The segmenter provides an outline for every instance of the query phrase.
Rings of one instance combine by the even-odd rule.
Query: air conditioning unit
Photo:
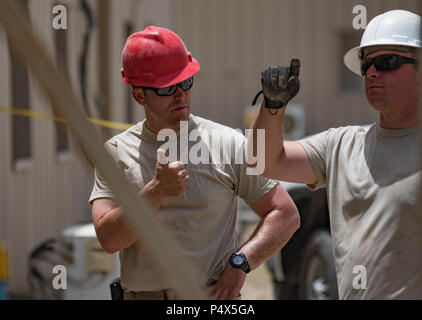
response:
[[[66,229],[62,233],[62,242],[69,251],[72,258],[72,263],[66,265],[67,277],[67,289],[63,291],[62,299],[69,300],[82,300],[86,299],[93,300],[111,300],[109,284],[116,278],[120,276],[120,265],[118,253],[112,254],[107,253],[100,245],[96,236],[95,229],[93,223],[86,223],[72,226]]]
[[[302,104],[294,103],[289,103],[286,108],[284,118],[283,124],[284,132],[284,136],[285,140],[296,140],[300,139],[304,137],[306,132],[305,109]]]

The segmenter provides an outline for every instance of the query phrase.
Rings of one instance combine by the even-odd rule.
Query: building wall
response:
[[[9,249],[10,276],[9,285],[12,294],[28,294],[27,271],[28,255],[33,248],[41,242],[49,238],[57,238],[65,227],[79,221],[86,221],[91,218],[89,206],[87,202],[92,184],[92,174],[88,164],[74,140],[71,137],[69,151],[58,153],[55,146],[56,138],[54,123],[49,120],[35,118],[30,120],[32,153],[29,159],[12,162],[11,129],[11,115],[2,112],[0,116],[0,142],[2,149],[0,156],[0,238],[5,239]],[[78,91],[78,59],[83,29],[77,1],[60,1],[67,6],[68,14],[68,60],[70,77],[74,86]],[[51,25],[53,1],[29,1],[29,8],[31,27],[34,32],[41,40],[50,56],[55,59],[53,36],[54,30]],[[0,26],[0,57],[2,69],[0,85],[0,105],[12,107],[10,79],[10,55],[4,31]],[[30,110],[52,114],[51,103],[44,95],[34,74],[29,72]],[[88,71],[95,74],[95,51],[88,66]],[[94,89],[89,87],[89,96],[93,97]],[[89,83],[97,82],[90,79]],[[90,5],[96,5],[91,0]]]
[[[188,48],[201,64],[201,70],[195,78],[193,98],[193,112],[237,128],[242,128],[242,114],[260,88],[260,73],[262,69],[272,65],[289,64],[292,56],[301,57],[301,91],[292,101],[303,105],[306,112],[306,134],[318,132],[333,126],[368,123],[377,120],[377,114],[369,106],[362,90],[355,92],[345,92],[341,90],[341,72],[344,67],[342,61],[345,50],[341,51],[342,34],[346,32],[360,36],[362,32],[352,29],[352,21],[355,16],[352,11],[355,5],[360,4],[367,6],[368,22],[378,14],[391,9],[405,9],[417,12],[417,0],[398,1],[390,0],[353,1],[349,0],[233,0],[229,1],[219,0],[210,1],[202,0],[178,0],[172,2],[172,8],[175,30],[184,40]]]
[[[121,81],[121,52],[127,36],[128,23],[135,32],[151,24],[170,28],[180,35],[188,48],[201,65],[201,70],[195,77],[192,112],[196,114],[236,128],[243,128],[244,111],[260,88],[260,71],[271,65],[289,63],[292,56],[301,57],[301,91],[292,102],[303,104],[305,110],[306,134],[318,132],[332,126],[368,123],[377,120],[377,115],[368,105],[362,91],[344,91],[341,86],[342,80],[343,34],[362,33],[352,29],[353,5],[364,4],[368,11],[368,21],[379,13],[395,8],[417,11],[417,0],[260,0],[170,0],[88,0],[94,19],[87,64],[87,91],[86,112],[93,117],[109,116],[110,120],[136,123],[144,118],[143,108],[130,101],[130,88]],[[57,153],[55,146],[56,133],[53,123],[49,120],[31,119],[31,137],[32,155],[30,160],[21,162],[15,169],[11,154],[11,115],[0,113],[0,240],[5,239],[9,247],[11,272],[10,287],[15,295],[29,292],[26,279],[28,254],[32,248],[47,238],[58,237],[64,228],[78,221],[91,219],[91,208],[87,202],[91,190],[93,171],[76,142],[71,138],[69,152]],[[29,7],[32,29],[42,40],[51,57],[55,58],[54,30],[51,26],[53,4],[64,4],[68,12],[68,62],[69,76],[75,91],[80,95],[79,59],[87,22],[77,0],[29,0]],[[10,56],[4,31],[0,25],[0,106],[12,106],[10,75]],[[34,75],[30,74],[30,109],[51,114],[51,105],[42,92]],[[119,132],[115,130],[97,130],[104,140]],[[108,48],[109,52],[100,60],[101,48]],[[108,18],[101,24],[99,11]],[[101,33],[99,27],[108,28]],[[104,74],[100,68],[108,68]],[[101,78],[105,73],[108,79]]]
[[[34,247],[49,238],[58,238],[63,229],[77,222],[91,220],[91,207],[87,202],[91,191],[93,179],[93,169],[81,150],[77,142],[70,135],[70,147],[67,152],[57,153],[55,145],[57,139],[53,121],[42,119],[31,119],[31,158],[12,163],[11,128],[11,115],[2,112],[0,116],[0,143],[4,152],[0,153],[0,239],[5,239],[9,249],[10,278],[9,285],[12,294],[20,296],[29,293],[29,286],[26,278],[29,254]],[[110,22],[108,29],[110,33],[106,39],[100,39],[100,22],[98,14],[101,0],[88,0],[87,2],[92,11],[94,24],[91,32],[87,60],[86,82],[87,98],[85,105],[85,111],[89,117],[99,118],[108,113],[103,110],[106,104],[111,120],[125,122],[126,118],[127,86],[121,80],[121,51],[126,38],[125,27],[128,22],[132,23],[134,30],[142,29],[148,24],[159,24],[171,27],[168,0],[150,1],[109,1],[105,12]],[[80,57],[83,47],[83,38],[87,29],[87,22],[78,0],[46,0],[44,1],[28,1],[31,27],[35,34],[42,42],[51,58],[56,59],[54,44],[54,30],[51,25],[53,5],[64,4],[67,10],[67,27],[68,67],[70,80],[74,91],[81,96],[80,65]],[[11,66],[10,55],[5,33],[0,25],[0,64],[1,68],[0,83],[0,106],[12,107],[11,86],[10,80]],[[53,114],[50,102],[43,93],[35,76],[29,72],[30,110]],[[108,72],[109,78],[104,80],[110,91],[105,104],[101,78],[101,67],[109,68]],[[100,62],[99,55],[102,40],[110,50],[109,61]],[[133,105],[133,122],[144,119],[142,107]],[[119,131],[96,129],[104,141]]]

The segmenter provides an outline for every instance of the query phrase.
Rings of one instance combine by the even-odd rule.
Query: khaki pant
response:
[[[168,289],[166,290],[157,291],[143,292],[124,292],[124,300],[178,300],[174,291],[175,290]],[[241,300],[241,295],[240,292],[236,299],[237,300]]]
[[[124,300],[177,300],[174,290],[168,289],[166,290],[157,291],[135,292],[124,292]]]

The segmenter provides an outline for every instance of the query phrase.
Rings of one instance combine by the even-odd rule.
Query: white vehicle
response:
[[[28,276],[33,298],[38,299],[88,300],[111,300],[110,283],[120,275],[120,265],[118,253],[108,254],[100,245],[97,239],[93,223],[87,222],[70,226],[63,231],[60,239],[50,239],[44,242],[32,251],[29,261],[29,271]],[[55,277],[59,277],[60,281],[53,282]],[[58,288],[53,286],[58,282]]]

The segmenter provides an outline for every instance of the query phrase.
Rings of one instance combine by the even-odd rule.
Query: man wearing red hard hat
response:
[[[278,182],[247,173],[247,164],[236,161],[235,156],[246,144],[245,136],[235,130],[191,114],[191,100],[193,77],[200,69],[199,64],[186,49],[182,40],[174,33],[168,29],[151,26],[142,31],[132,34],[127,40],[122,54],[123,66],[122,71],[123,81],[132,86],[132,96],[145,110],[146,119],[106,142],[106,146],[129,181],[137,186],[139,193],[147,197],[171,237],[178,252],[195,267],[199,285],[207,288],[212,299],[233,299],[238,298],[248,272],[255,269],[281,248],[299,227],[299,216],[293,201]],[[93,206],[93,219],[99,241],[105,250],[112,253],[120,250],[121,264],[121,281],[125,299],[176,299],[174,291],[148,266],[141,240],[132,230],[106,181],[96,172],[94,186],[90,199]],[[250,239],[240,246],[235,231],[238,195],[261,217],[261,222]],[[187,159],[182,159],[182,154],[192,150],[197,143],[202,143],[201,154],[205,149],[209,154],[209,159],[213,160],[222,155],[226,162],[199,163],[191,160],[192,151]],[[180,153],[169,155],[170,162],[165,161],[167,156],[161,152],[163,141],[159,139],[162,132],[174,132],[175,144]],[[218,148],[210,144],[212,133],[221,129],[237,143],[233,146],[225,141]],[[190,139],[195,131],[195,142]]]

